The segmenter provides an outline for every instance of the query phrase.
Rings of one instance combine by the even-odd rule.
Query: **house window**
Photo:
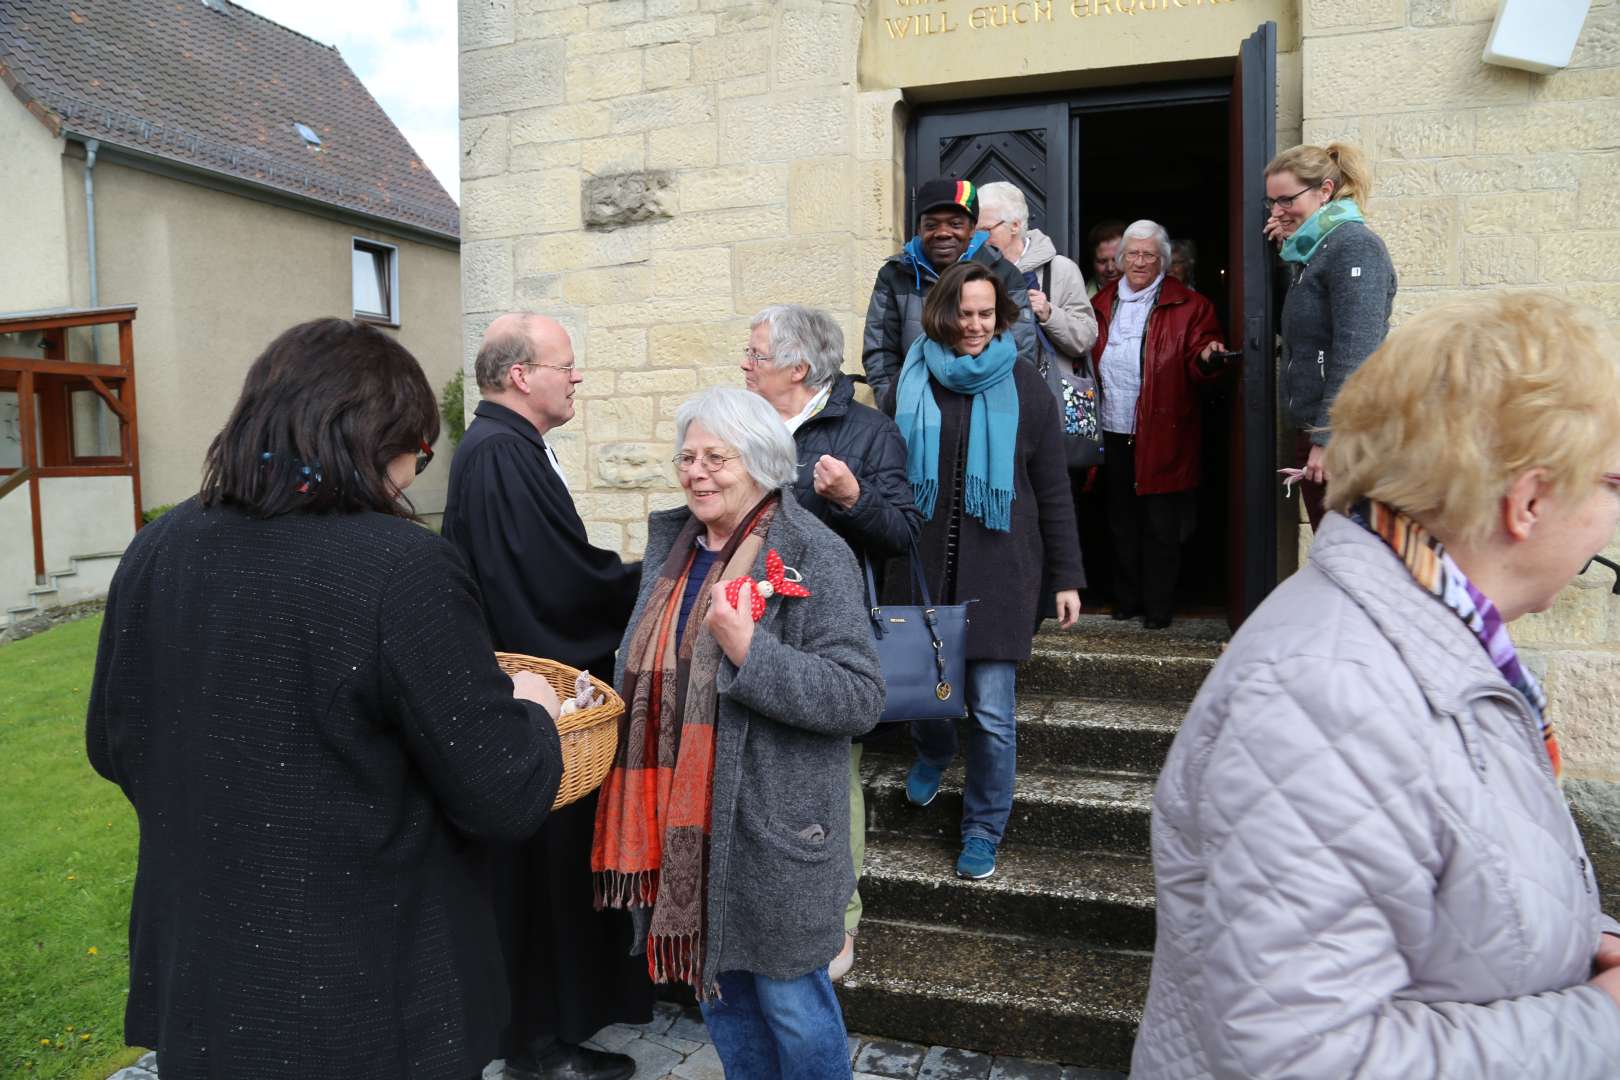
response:
[[[353,242],[352,262],[353,309],[356,317],[395,325],[399,324],[397,247],[356,238]]]

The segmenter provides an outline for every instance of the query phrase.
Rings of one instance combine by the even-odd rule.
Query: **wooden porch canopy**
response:
[[[35,577],[41,579],[46,575],[40,502],[40,480],[53,477],[129,476],[132,482],[134,527],[141,528],[142,514],[132,326],[137,309],[134,305],[88,309],[57,309],[0,315],[0,334],[42,333],[44,342],[43,357],[0,355],[0,391],[17,393],[21,467],[0,467],[0,499],[26,485],[31,510]],[[74,430],[73,394],[93,391],[105,404],[119,423],[118,455],[82,454]],[[95,363],[68,355],[69,329],[106,325],[116,326],[117,362]]]

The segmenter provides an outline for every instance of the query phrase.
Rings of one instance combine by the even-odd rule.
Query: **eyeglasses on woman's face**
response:
[[[737,459],[740,454],[726,454],[714,449],[710,449],[702,452],[682,451],[674,455],[671,461],[680,472],[689,472],[700,464],[705,471],[712,474],[721,471],[729,462]]]
[[[759,351],[750,346],[745,346],[742,352],[745,363],[749,365],[769,364],[774,362],[775,357]]]
[[[1315,185],[1310,185],[1293,194],[1274,198],[1268,196],[1262,199],[1263,207],[1269,216],[1275,207],[1286,211],[1292,208],[1294,202],[1302,196],[1315,189]]]
[[[1143,265],[1160,261],[1161,257],[1158,253],[1149,251],[1127,251],[1122,258],[1127,263]]]
[[[419,438],[419,449],[415,463],[415,474],[420,475],[428,468],[434,457],[434,451],[425,438]]]

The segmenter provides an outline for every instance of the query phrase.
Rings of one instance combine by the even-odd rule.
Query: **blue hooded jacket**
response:
[[[922,334],[922,307],[927,292],[938,279],[940,273],[927,258],[920,236],[914,236],[879,269],[866,316],[862,358],[867,381],[872,388],[879,407],[892,414],[894,384],[905,356],[913,341]],[[988,232],[976,231],[958,261],[975,261],[992,268],[1021,313],[1012,328],[1020,359],[1037,362],[1037,327],[1028,307],[1025,276],[988,241]]]

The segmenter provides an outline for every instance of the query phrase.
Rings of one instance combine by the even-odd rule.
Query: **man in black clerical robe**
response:
[[[498,318],[487,333],[474,366],[483,399],[452,461],[442,532],[462,553],[480,587],[486,617],[496,649],[558,660],[612,682],[614,656],[637,594],[640,564],[625,565],[616,553],[592,546],[545,433],[573,418],[573,391],[581,379],[566,330],[552,319],[516,313]],[[596,911],[589,865],[597,798],[594,794],[550,815],[540,832],[519,849],[495,853],[494,889],[511,994],[511,1022],[504,1048],[510,1080],[618,1080],[634,1073],[634,1059],[580,1046],[605,1024],[650,1021],[653,995],[644,957],[630,957],[631,924],[624,911]]]

